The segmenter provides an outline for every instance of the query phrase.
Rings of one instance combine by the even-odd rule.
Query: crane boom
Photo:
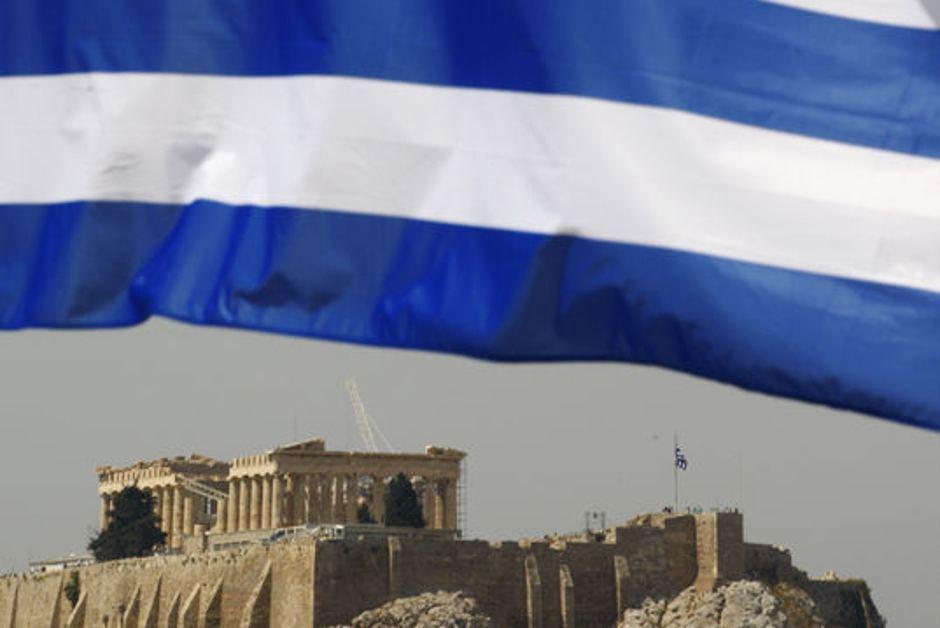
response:
[[[351,378],[347,378],[346,385],[352,407],[355,415],[356,424],[367,451],[374,453],[378,451],[371,425],[371,422],[361,398],[356,382]]]

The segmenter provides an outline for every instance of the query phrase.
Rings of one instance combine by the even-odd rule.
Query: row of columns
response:
[[[251,530],[263,530],[312,523],[336,523],[355,522],[358,505],[358,476],[350,475],[273,475],[235,477],[229,480],[228,498],[220,502],[215,532],[237,532]]]
[[[227,499],[220,500],[214,532],[222,533],[273,529],[311,523],[356,523],[359,504],[359,475],[297,474],[272,474],[230,478]],[[457,525],[457,504],[456,483],[452,480],[426,480],[423,508],[428,529],[455,529]],[[373,517],[380,524],[384,518],[386,479],[380,476],[370,476],[373,484],[372,496],[368,504]]]
[[[162,530],[167,534],[167,545],[176,548],[182,546],[182,538],[193,534],[196,521],[197,512],[204,508],[204,498],[192,494],[179,486],[160,487],[152,490],[156,497],[156,506],[159,510]]]
[[[154,497],[154,506],[155,514],[159,517],[161,530],[166,534],[166,546],[177,548],[181,546],[183,536],[193,534],[196,523],[197,515],[205,506],[204,499],[200,496],[194,495],[179,486],[154,487],[148,490]],[[112,494],[101,494],[99,528],[103,531],[107,526],[110,520],[108,514],[112,508]]]
[[[310,523],[356,523],[359,503],[359,475],[298,474],[230,477],[227,499],[218,500],[214,532],[218,533],[273,529]],[[183,536],[193,534],[198,512],[205,508],[204,498],[190,493],[178,485],[150,489],[155,497],[155,511],[161,521],[161,528],[167,535],[166,543],[170,547],[181,547]],[[423,511],[427,529],[457,529],[457,493],[455,480],[424,478],[423,483]],[[381,523],[385,514],[385,477],[371,476],[373,489],[369,507],[375,521]],[[101,494],[99,528],[104,529],[108,523],[108,514],[112,507],[112,494]]]

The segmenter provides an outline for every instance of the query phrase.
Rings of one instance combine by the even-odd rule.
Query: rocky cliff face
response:
[[[765,628],[825,628],[832,625],[821,617],[812,598],[804,591],[795,587],[785,586],[772,587],[764,583],[752,581],[738,581],[709,592],[701,593],[692,588],[687,589],[671,600],[646,600],[640,608],[627,610],[617,628],[737,628],[742,627]]]
[[[832,587],[819,582],[807,582],[807,590],[792,583],[780,582],[773,585],[756,581],[741,580],[719,587],[713,591],[701,592],[688,588],[671,600],[647,600],[638,608],[626,610],[618,628],[884,628],[884,622],[873,605],[866,586],[858,581],[844,582],[832,581]]]
[[[839,589],[844,595],[836,595],[837,601],[831,599],[832,587],[818,602],[811,593],[790,583],[769,584],[757,581],[741,580],[719,587],[713,591],[699,592],[692,586],[670,600],[647,600],[638,607],[627,610],[616,628],[883,628],[884,624],[871,602],[863,583],[849,583]],[[458,592],[438,592],[400,599],[359,615],[348,626],[335,628],[499,628],[493,621],[481,612],[475,600]],[[852,602],[850,592],[857,594]]]
[[[481,612],[476,601],[458,592],[436,592],[395,600],[376,609],[364,612],[353,619],[350,625],[334,628],[389,628],[396,627],[419,628],[496,628],[491,619]]]

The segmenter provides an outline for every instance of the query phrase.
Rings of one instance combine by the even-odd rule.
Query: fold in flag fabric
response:
[[[104,0],[0,0],[0,328],[123,326],[157,315],[180,320],[379,345],[451,352],[497,360],[619,360],[659,365],[757,390],[940,429],[940,38],[930,6],[913,0],[793,0],[787,4],[742,0],[482,0],[322,0],[113,2]]]

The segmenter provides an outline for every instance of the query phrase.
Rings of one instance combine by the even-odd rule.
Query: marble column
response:
[[[294,510],[294,493],[296,485],[295,476],[291,474],[286,474],[283,479],[284,500],[284,510],[283,514],[284,526],[291,526],[295,525]]]
[[[316,483],[317,487],[318,523],[332,523],[332,502],[333,498],[332,491],[332,478],[328,475],[318,475]]]
[[[172,530],[172,489],[169,487],[162,487],[160,490],[161,512],[161,530],[166,533],[165,545],[170,547]]]
[[[310,514],[308,521],[319,524],[326,523],[328,519],[328,509],[326,505],[325,479],[321,474],[309,476],[308,488],[309,494],[309,508]]]
[[[293,512],[293,521],[294,525],[303,525],[309,522],[306,508],[307,504],[308,476],[296,474],[292,476],[293,482],[292,496]]]
[[[260,529],[267,530],[272,528],[272,512],[271,508],[272,504],[272,478],[268,475],[260,477],[261,485],[261,522]]]
[[[385,507],[385,496],[386,486],[384,481],[384,477],[378,476],[372,476],[373,483],[372,490],[371,509],[374,520],[377,524],[384,525]]]
[[[343,488],[343,476],[339,475],[334,475],[329,482],[331,488],[332,498],[331,502],[332,504],[331,517],[330,521],[333,523],[343,523],[345,516],[345,506]]]
[[[192,495],[186,494],[183,499],[183,534],[189,536],[193,534],[194,516],[195,515],[194,506],[195,501]]]
[[[223,534],[227,532],[227,525],[228,521],[227,517],[228,507],[228,499],[219,499],[217,502],[217,507],[215,523],[212,531],[218,534]]]
[[[182,489],[176,485],[173,489],[172,522],[172,527],[171,531],[172,541],[172,547],[176,548],[181,547],[183,527],[183,502]]]
[[[283,499],[283,481],[280,475],[276,475],[271,478],[272,487],[271,490],[271,528],[280,528],[284,526],[282,501]]]
[[[336,476],[332,475],[327,475],[325,480],[320,485],[320,496],[324,503],[322,504],[323,520],[326,523],[336,523],[336,500],[340,497],[336,493]]]
[[[453,479],[448,479],[445,486],[444,501],[445,512],[444,521],[444,528],[450,530],[457,530],[457,511],[458,507],[457,488],[457,482]]]
[[[261,478],[258,476],[252,476],[250,479],[250,495],[249,518],[249,529],[253,531],[261,528]]]
[[[320,518],[320,523],[335,523],[332,517],[333,509],[333,493],[332,489],[333,479],[331,475],[324,475],[319,477],[317,484],[319,488],[318,495]]]
[[[249,528],[249,513],[250,499],[249,478],[245,477],[241,477],[236,480],[239,486],[238,505],[238,532],[247,531]]]
[[[354,524],[358,523],[357,515],[358,505],[358,477],[355,475],[347,475],[345,478],[345,514],[344,519],[347,524]]]
[[[111,497],[107,494],[102,494],[100,497],[99,522],[99,530],[102,531],[107,528],[109,521],[109,512],[111,508]]]
[[[437,480],[434,484],[434,513],[435,529],[445,529],[445,507],[444,500],[445,500],[443,484],[445,480]]]
[[[227,532],[234,532],[238,530],[239,501],[238,496],[239,488],[237,479],[230,479],[228,483],[227,526],[226,524]]]
[[[437,481],[432,478],[425,478],[425,482],[423,510],[423,514],[427,529],[436,529],[436,507]]]

